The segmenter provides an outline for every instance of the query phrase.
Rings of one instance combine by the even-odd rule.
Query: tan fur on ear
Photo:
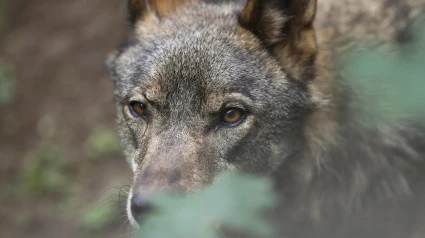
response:
[[[133,24],[141,18],[144,14],[148,12],[154,12],[157,16],[161,17],[165,17],[170,15],[180,8],[182,6],[188,4],[192,4],[198,1],[195,0],[129,0],[129,4],[130,20]]]
[[[240,25],[249,30],[262,40],[266,47],[270,49],[273,55],[280,61],[283,68],[295,79],[301,79],[310,78],[311,71],[306,73],[308,66],[312,65],[317,51],[315,33],[312,25],[315,17],[317,0],[249,0],[246,5],[239,18]]]
[[[247,2],[247,4],[244,10],[240,15],[239,20],[240,24],[257,35],[257,36],[267,44],[273,44],[282,39],[283,37],[282,27],[288,20],[288,16],[286,16],[282,9],[277,8],[272,4],[265,4],[260,0],[252,0]]]

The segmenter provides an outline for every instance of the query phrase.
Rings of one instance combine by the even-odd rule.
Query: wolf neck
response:
[[[282,196],[285,215],[297,219],[309,218],[312,222],[319,221],[326,217],[346,217],[379,204],[387,204],[375,209],[382,211],[389,208],[388,204],[399,203],[405,206],[410,203],[424,203],[419,200],[423,197],[425,184],[417,181],[424,181],[425,164],[423,155],[425,154],[425,126],[407,122],[403,124],[364,126],[355,119],[356,111],[351,110],[349,105],[355,98],[351,96],[350,89],[343,79],[339,78],[337,67],[332,66],[332,58],[338,53],[342,53],[348,49],[343,48],[331,51],[326,48],[333,42],[318,30],[319,51],[315,61],[316,77],[308,86],[311,97],[316,106],[315,110],[308,117],[304,131],[306,143],[304,148],[290,157],[272,177],[276,180],[278,185],[277,189]],[[385,38],[382,42],[389,43]]]
[[[364,126],[356,120],[355,111],[349,110],[350,100],[356,100],[350,97],[350,90],[342,79],[336,79],[337,71],[330,71],[330,67],[324,67],[323,62],[330,62],[326,52],[319,52],[316,65],[318,74],[309,89],[317,106],[315,111],[308,117],[304,132],[306,144],[299,152],[290,157],[287,161],[273,177],[280,185],[277,189],[283,198],[284,210],[296,219],[301,219],[308,217],[314,223],[326,218],[346,217],[378,204],[390,204],[400,202],[405,205],[418,202],[415,198],[423,195],[424,182],[415,182],[424,180],[425,163],[423,156],[425,152],[425,129],[422,125],[412,124],[408,122],[402,125],[388,125]],[[390,206],[382,205],[379,209],[384,210]]]
[[[313,227],[319,227],[325,229],[323,235],[334,231],[336,225],[353,223],[361,227],[374,226],[368,224],[368,220],[376,223],[380,220],[388,218],[389,214],[400,220],[383,223],[396,231],[408,227],[403,223],[413,218],[417,221],[424,222],[424,218],[420,215],[425,204],[423,199],[425,186],[424,179],[425,164],[423,160],[425,135],[425,130],[416,127],[384,128],[352,128],[348,127],[337,127],[334,139],[323,137],[312,138],[306,149],[290,158],[273,177],[276,181],[276,188],[281,199],[278,210],[282,211],[278,216],[278,221],[286,226],[281,228],[286,232],[298,234],[304,232],[297,230],[300,224],[304,224],[301,229],[308,230]],[[309,237],[327,237],[313,235]],[[326,145],[324,140],[328,140]]]

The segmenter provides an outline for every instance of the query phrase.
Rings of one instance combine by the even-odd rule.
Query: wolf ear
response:
[[[284,69],[295,79],[304,79],[309,76],[304,73],[306,66],[313,65],[316,53],[316,41],[313,26],[313,22],[315,17],[317,0],[248,0],[244,9],[239,16],[239,22],[241,26],[255,34],[279,61]]]
[[[193,2],[193,0],[128,0],[128,4],[130,23],[134,24],[143,17],[146,13],[150,12],[155,13],[159,17],[163,17],[173,13],[182,5]]]

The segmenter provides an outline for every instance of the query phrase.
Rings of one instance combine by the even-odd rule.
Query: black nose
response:
[[[131,200],[131,212],[135,220],[140,223],[143,217],[152,210],[152,207],[147,197],[140,193],[135,193],[137,194],[134,194]]]

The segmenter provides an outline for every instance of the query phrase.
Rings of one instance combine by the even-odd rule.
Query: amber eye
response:
[[[130,102],[129,107],[131,114],[136,117],[146,117],[146,108],[145,104],[144,104],[140,102],[132,101],[134,102]]]
[[[244,119],[245,113],[242,109],[236,108],[228,108],[224,110],[223,111],[221,114],[221,122],[228,125],[234,126],[239,125],[240,122]]]

